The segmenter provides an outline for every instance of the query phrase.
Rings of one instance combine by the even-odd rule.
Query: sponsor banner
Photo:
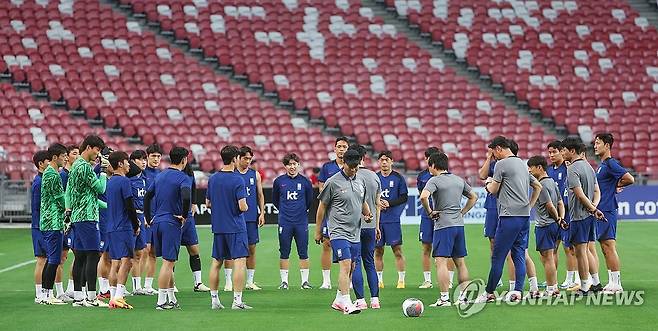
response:
[[[616,196],[619,204],[618,214],[620,220],[644,220],[649,219],[654,220],[658,220],[658,186],[632,186],[625,189]],[[420,213],[424,212],[419,197],[419,193],[416,187],[408,187],[408,200],[401,217],[401,224],[420,224]],[[484,204],[486,196],[486,192],[483,187],[474,187],[473,190],[478,196],[478,200],[475,206],[465,215],[464,222],[468,224],[483,224],[486,214],[486,210]],[[272,202],[272,188],[264,188],[265,202],[265,216],[267,224],[277,224],[278,211]],[[197,192],[197,202],[200,212],[196,217],[197,224],[210,224],[210,211],[205,205],[205,189],[199,189]],[[318,204],[316,199],[313,203],[309,212],[309,222],[314,223]],[[465,204],[466,199],[464,197],[461,204]],[[314,194],[317,196],[317,189]]]

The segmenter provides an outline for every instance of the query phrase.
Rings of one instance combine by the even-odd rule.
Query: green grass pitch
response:
[[[135,309],[130,311],[84,308],[74,308],[70,306],[49,307],[34,304],[33,263],[7,272],[0,272],[0,330],[84,330],[103,329],[130,330],[180,330],[202,329],[243,330],[350,330],[476,330],[482,329],[527,330],[574,329],[589,330],[618,329],[639,330],[654,330],[658,328],[658,279],[657,246],[658,222],[620,223],[620,239],[618,245],[622,263],[622,277],[625,290],[645,290],[644,301],[641,306],[588,306],[583,302],[577,302],[573,305],[541,306],[524,306],[488,305],[479,313],[468,318],[459,317],[456,308],[431,308],[427,306],[437,299],[438,289],[421,290],[416,287],[422,282],[420,262],[420,245],[417,240],[417,226],[404,226],[404,248],[407,264],[407,289],[396,289],[397,274],[390,248],[385,255],[385,287],[380,294],[382,310],[367,310],[358,315],[344,316],[329,307],[336,290],[300,290],[296,256],[291,257],[290,290],[284,292],[277,289],[279,283],[278,262],[278,245],[275,226],[267,226],[261,229],[261,241],[258,247],[258,265],[255,281],[264,288],[261,292],[244,292],[244,300],[255,308],[250,311],[211,311],[209,293],[193,293],[187,253],[183,247],[177,269],[178,299],[183,309],[179,311],[157,311],[153,308],[157,297],[127,297]],[[0,229],[0,270],[29,260],[33,257],[29,229]],[[467,225],[468,266],[472,278],[486,279],[489,267],[489,244],[482,236],[482,225]],[[420,318],[404,318],[401,312],[401,302],[408,297],[420,298],[426,304],[425,314]],[[207,282],[211,245],[211,233],[208,227],[198,229],[204,268],[202,277]],[[321,282],[318,246],[311,244],[311,283],[317,287]],[[534,235],[531,234],[531,253],[537,266],[540,282],[544,279],[538,256],[534,250]],[[220,292],[220,298],[225,305],[230,304],[232,293]],[[601,276],[603,284],[608,282],[602,256]],[[564,268],[560,265],[559,280],[564,280]],[[332,277],[336,287],[337,271],[334,267]]]

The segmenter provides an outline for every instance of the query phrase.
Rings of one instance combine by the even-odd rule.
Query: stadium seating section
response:
[[[262,84],[264,92],[276,92],[281,101],[291,102],[296,109],[307,109],[311,119],[323,119],[326,125],[373,147],[375,152],[390,148],[409,171],[423,167],[423,151],[429,145],[438,145],[452,157],[452,171],[461,175],[476,175],[488,138],[501,134],[512,137],[522,146],[521,157],[542,153],[547,142],[556,138],[469,82],[372,12],[355,0],[208,1],[204,0],[119,0],[137,14],[196,49],[254,83]],[[143,145],[158,142],[167,149],[175,144],[189,146],[202,171],[217,170],[221,163],[218,149],[227,142],[254,146],[260,166],[271,181],[281,170],[280,160],[285,151],[298,151],[305,166],[318,166],[328,158],[335,138],[235,83],[107,5],[95,0],[73,1],[15,0],[0,2],[0,56],[0,72],[10,72],[13,83],[29,83],[33,91],[46,91],[51,101],[63,101],[68,110],[82,110],[88,119],[102,119],[105,127],[122,129],[123,138],[107,137],[116,147],[130,149],[124,137],[139,137]],[[603,128],[617,134],[623,163],[645,173],[658,167],[658,159],[647,143],[658,138],[653,130],[658,88],[656,30],[622,1],[614,0],[585,5],[571,1],[513,1],[489,1],[484,7],[476,0],[451,1],[433,0],[412,1],[386,0],[386,4],[469,63],[535,109],[584,139]],[[25,93],[3,84],[2,114],[17,130],[0,134],[0,155],[8,156],[11,178],[30,177],[34,171],[27,158],[47,142],[76,140],[97,128]]]

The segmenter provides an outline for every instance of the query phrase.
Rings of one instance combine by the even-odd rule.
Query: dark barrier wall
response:
[[[210,224],[210,211],[205,204],[206,189],[197,189],[196,202],[200,212],[195,217],[196,224]],[[266,224],[277,224],[278,211],[272,202],[272,188],[264,188],[265,204],[265,218]],[[309,211],[309,222],[315,223],[314,222],[318,204],[318,200],[315,198]],[[314,189],[314,196],[317,197],[318,193],[318,189]]]

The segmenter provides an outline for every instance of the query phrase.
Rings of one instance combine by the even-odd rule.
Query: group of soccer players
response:
[[[254,281],[259,227],[264,224],[264,198],[260,174],[249,167],[254,155],[249,147],[224,146],[220,151],[223,167],[209,178],[205,205],[211,209],[212,259],[208,287],[202,283],[198,239],[194,218],[197,213],[194,176],[188,164],[188,149],[175,146],[169,153],[170,167],[162,172],[159,167],[163,152],[157,144],[128,153],[107,148],[99,136],[87,136],[79,147],[56,144],[34,154],[33,162],[39,171],[32,186],[32,239],[37,262],[35,270],[36,303],[51,305],[71,303],[76,307],[133,308],[126,300],[128,275],[132,275],[133,295],[157,295],[157,310],[178,309],[174,272],[181,245],[187,248],[196,292],[211,292],[211,309],[224,308],[219,299],[219,271],[223,265],[227,291],[233,291],[232,309],[251,309],[242,299],[243,289],[260,290]],[[526,163],[517,157],[519,145],[504,137],[493,138],[479,176],[485,181],[487,191],[485,233],[491,243],[491,268],[485,293],[477,300],[493,302],[506,259],[510,273],[509,301],[519,300],[528,274],[532,299],[540,296],[535,267],[527,252],[530,210],[536,208],[535,236],[546,278],[546,295],[559,295],[559,287],[583,295],[603,290],[608,294],[622,291],[616,247],[616,193],[634,179],[610,154],[614,140],[611,134],[597,134],[593,148],[602,161],[596,172],[584,158],[585,145],[572,138],[548,144],[549,166],[543,156],[533,156]],[[332,308],[351,315],[369,307],[365,300],[363,270],[370,290],[370,308],[380,309],[379,291],[383,286],[383,246],[391,246],[398,271],[398,288],[405,288],[405,266],[400,219],[408,198],[405,177],[392,169],[392,152],[384,151],[377,156],[381,171],[376,173],[364,167],[366,149],[339,136],[334,145],[336,158],[322,166],[314,240],[322,246],[321,262],[323,282],[320,288],[331,289],[330,262],[339,264],[338,289]],[[456,271],[461,286],[469,279],[463,217],[476,203],[477,196],[465,180],[449,172],[449,157],[434,146],[424,152],[428,168],[418,175],[417,183],[423,208],[419,233],[421,245],[424,282],[419,288],[432,288],[430,255],[434,260],[441,295],[433,306],[451,306],[448,293]],[[289,257],[294,239],[297,250],[302,289],[309,289],[308,212],[315,197],[311,182],[299,172],[301,159],[293,152],[282,157],[285,173],[274,180],[271,199],[279,211],[278,222],[280,289],[288,290]],[[595,240],[601,244],[609,274],[609,284],[604,288],[600,285]],[[565,248],[567,279],[557,286],[558,247],[561,242]],[[62,267],[71,249],[75,253],[67,291],[62,288]],[[153,288],[156,257],[163,258],[158,277],[158,291]],[[463,287],[458,302],[467,300]],[[350,289],[355,293],[356,301],[351,301]],[[141,275],[147,274],[142,288]],[[101,286],[96,294],[96,279]]]

